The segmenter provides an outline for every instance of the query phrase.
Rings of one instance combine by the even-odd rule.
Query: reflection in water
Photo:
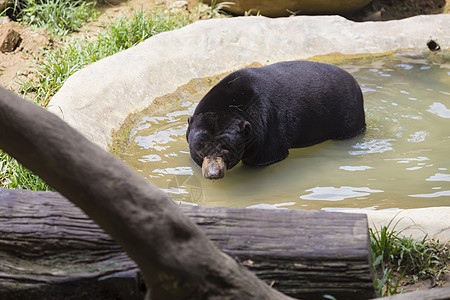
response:
[[[340,201],[348,198],[352,198],[366,196],[370,195],[372,193],[380,193],[384,191],[380,190],[373,190],[366,187],[362,187],[358,188],[346,186],[342,186],[338,188],[330,187],[317,187],[306,190],[308,192],[312,192],[311,194],[300,196],[301,199],[308,200],[315,200],[336,201]]]
[[[382,139],[378,140],[376,139],[372,139],[374,140],[370,140],[359,143],[357,143],[353,146],[352,147],[356,149],[362,149],[358,151],[349,151],[349,154],[354,155],[358,155],[376,153],[382,153],[388,151],[393,150],[392,143],[390,143],[396,140],[394,139]]]
[[[159,155],[153,154],[149,155],[147,155],[141,156],[143,157],[137,160],[144,163],[148,162],[152,162],[161,161],[162,159]]]
[[[162,188],[167,194],[172,195],[177,195],[176,200],[200,205],[204,204],[204,195],[203,188],[201,183],[195,176],[189,175],[176,175],[170,179],[170,182],[167,189]]]
[[[443,191],[427,194],[420,194],[408,195],[411,197],[416,197],[431,198],[445,196],[450,196],[450,190],[446,190],[448,191]]]
[[[448,174],[436,173],[435,175],[431,176],[432,177],[426,179],[426,181],[450,181],[450,174]]]
[[[180,136],[180,135],[185,133],[186,129],[185,126],[179,126],[159,131],[147,136],[135,136],[134,140],[136,144],[144,149],[148,149],[152,148],[158,151],[162,151],[168,149],[169,144],[176,141],[176,137]]]
[[[409,137],[408,142],[413,142],[418,143],[424,141],[429,134],[427,131],[419,131],[412,134],[410,134],[410,139]]]
[[[366,166],[340,166],[339,168],[343,170],[350,171],[362,171],[370,169],[374,169],[374,167]]]
[[[160,169],[156,169],[152,171],[155,173],[164,174],[164,175],[168,174],[177,175],[193,175],[193,171],[191,167],[177,167],[173,168],[169,167],[170,168]]]
[[[187,119],[194,111],[196,104],[212,86],[202,81],[198,86],[189,86],[181,98],[174,98],[175,105],[154,116],[145,116],[131,133],[128,147],[121,158],[177,200],[213,206],[235,206],[271,208],[332,209],[343,207],[351,209],[368,207],[374,209],[424,207],[450,205],[450,160],[448,155],[450,147],[450,74],[449,65],[433,63],[422,56],[400,54],[387,58],[347,63],[341,66],[355,76],[363,89],[368,128],[365,133],[349,140],[329,141],[310,147],[290,150],[290,156],[286,160],[263,168],[251,167],[240,164],[228,172],[224,179],[210,182],[202,177],[200,168],[190,159],[185,134]]]
[[[427,111],[432,113],[442,118],[450,118],[450,109],[449,109],[443,104],[438,102],[434,102],[429,108]]]
[[[249,206],[247,207],[250,208],[269,209],[285,209],[287,208],[283,206],[291,206],[297,203],[295,202],[288,202],[284,203],[268,204],[265,203],[257,204]]]

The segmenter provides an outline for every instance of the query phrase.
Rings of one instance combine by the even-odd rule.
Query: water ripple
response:
[[[427,111],[432,113],[442,118],[450,118],[450,109],[449,109],[443,104],[439,102],[434,102],[429,108]]]
[[[317,187],[306,190],[306,191],[313,192],[307,195],[300,196],[301,199],[308,200],[317,200],[336,201],[340,201],[348,198],[352,198],[366,196],[370,195],[372,193],[380,193],[384,191],[380,190],[375,190],[365,187],[360,187],[342,186],[338,188],[332,187]]]
[[[374,140],[365,141],[367,142],[358,143],[353,146],[352,147],[356,149],[362,149],[358,151],[349,151],[348,153],[351,155],[372,154],[373,153],[382,153],[388,151],[393,150],[393,146],[391,142],[396,140],[394,139],[372,139]]]
[[[426,179],[426,181],[450,181],[450,174],[436,173],[436,174]]]
[[[428,198],[432,198],[444,196],[450,196],[450,190],[445,190],[447,191],[441,191],[433,193],[427,194],[417,194],[409,195],[409,197],[417,197]]]

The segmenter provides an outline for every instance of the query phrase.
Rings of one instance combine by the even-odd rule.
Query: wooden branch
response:
[[[233,260],[219,251],[199,228],[182,213],[166,194],[133,171],[122,162],[89,141],[67,124],[54,115],[0,87],[0,147],[40,177],[79,207],[119,244],[138,265],[151,291],[151,299],[288,299],[288,297],[270,288],[249,271],[241,267]]]
[[[332,295],[339,299],[368,299],[374,295],[374,287],[370,271],[367,222],[365,214],[353,214],[331,213],[317,211],[267,210],[236,208],[217,208],[181,206],[182,210],[195,222],[220,249],[248,268],[273,287],[290,296],[305,299],[321,299],[324,294]],[[0,262],[0,295],[0,299],[20,299],[23,294],[30,296],[24,299],[39,299],[53,295],[54,299],[76,299],[82,299],[71,291],[84,280],[83,291],[93,295],[128,295],[126,299],[142,299],[144,288],[139,279],[136,267],[113,241],[78,209],[57,193],[0,189]],[[62,285],[71,283],[72,288]],[[102,299],[115,298],[106,296]]]

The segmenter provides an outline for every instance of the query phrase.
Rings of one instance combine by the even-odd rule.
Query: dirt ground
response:
[[[62,40],[52,39],[46,31],[42,29],[35,31],[5,17],[0,19],[0,28],[12,28],[21,35],[22,40],[18,48],[12,52],[0,53],[0,85],[11,90],[18,90],[19,82],[33,76],[36,71],[34,62],[43,58],[42,49],[51,49],[63,45]],[[422,14],[433,14],[450,13],[450,0],[374,0],[370,5],[348,18],[358,21],[377,21],[399,19]],[[130,14],[134,10],[141,9],[146,10],[157,6],[169,7],[175,0],[164,1],[160,0],[110,0],[108,4],[101,4],[97,7],[101,14],[96,21],[85,25],[77,32],[69,35],[69,37],[89,36],[93,38],[105,29],[100,25],[110,19]],[[448,269],[439,283],[431,280],[426,280],[413,284],[404,280],[402,284],[405,291],[430,288],[438,285],[450,286],[450,272]],[[189,0],[188,10],[199,4],[199,0]]]
[[[20,34],[21,38],[19,46],[12,52],[0,52],[0,85],[14,91],[17,89],[20,81],[25,80],[35,72],[35,60],[39,60],[43,58],[43,49],[51,49],[63,45],[62,39],[58,40],[52,39],[48,33],[43,29],[36,31],[11,20],[5,16],[0,19],[0,29],[5,28],[11,28]],[[97,7],[101,14],[97,20],[87,24],[74,33],[70,34],[67,38],[76,38],[83,35],[87,35],[95,38],[97,34],[105,29],[100,25],[108,20],[109,18],[114,19],[120,16],[125,16],[131,13],[133,9],[142,9],[146,10],[159,5],[169,6],[168,3],[157,0],[132,0],[128,1],[114,0],[113,4],[99,4]]]

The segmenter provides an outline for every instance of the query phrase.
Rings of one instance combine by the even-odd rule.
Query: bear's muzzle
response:
[[[224,177],[226,170],[226,165],[222,157],[215,157],[207,156],[203,158],[202,171],[203,176],[207,179],[219,179]]]

